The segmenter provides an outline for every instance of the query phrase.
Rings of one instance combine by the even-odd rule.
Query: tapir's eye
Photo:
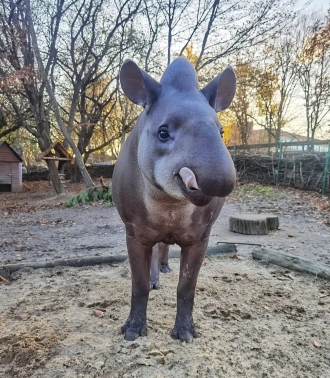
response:
[[[169,132],[168,134],[167,128],[163,127],[161,127],[158,132],[158,137],[162,142],[167,141],[170,137]]]

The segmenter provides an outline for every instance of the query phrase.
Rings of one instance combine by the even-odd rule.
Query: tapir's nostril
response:
[[[197,181],[195,175],[189,168],[185,167],[184,167],[180,169],[179,175],[180,175],[188,190],[200,190],[199,185],[198,187]]]

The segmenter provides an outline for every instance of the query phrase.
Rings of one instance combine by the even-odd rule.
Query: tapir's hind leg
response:
[[[159,244],[156,244],[152,249],[151,267],[150,272],[150,290],[155,289],[159,290],[158,289],[160,288],[159,277]]]
[[[152,246],[147,246],[139,242],[135,239],[128,236],[126,237],[130,266],[131,266],[132,286],[131,311],[127,320],[121,329],[123,334],[125,332],[125,339],[129,341],[135,340],[139,335],[143,336],[147,334],[146,321],[146,314],[149,291],[149,283]]]
[[[169,245],[165,244],[161,242],[162,243],[158,243],[158,247],[159,263],[159,270],[163,273],[170,273],[171,271],[171,270],[168,263]]]
[[[195,289],[200,268],[203,262],[206,249],[208,243],[208,239],[190,246],[183,247],[181,251],[180,270],[179,282],[177,290],[177,313],[174,327],[171,334],[173,338],[179,339],[188,343],[194,338],[198,337],[193,321],[192,313],[194,301]]]
[[[168,261],[169,245],[160,242],[155,245],[152,249],[151,269],[150,272],[150,290],[155,289],[160,289],[159,275],[159,271],[166,273],[170,273],[171,271],[170,266],[169,268]]]

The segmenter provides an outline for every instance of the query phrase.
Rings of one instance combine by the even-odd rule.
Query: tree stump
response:
[[[236,214],[231,216],[229,220],[229,230],[235,232],[250,235],[264,235],[268,234],[270,230],[278,229],[279,225],[279,221],[277,216],[269,214]]]

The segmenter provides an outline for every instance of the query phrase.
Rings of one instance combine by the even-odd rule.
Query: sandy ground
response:
[[[171,339],[170,332],[174,323],[176,307],[176,289],[179,266],[177,258],[170,261],[173,272],[167,275],[161,275],[161,289],[150,293],[148,312],[148,335],[133,342],[125,342],[119,328],[128,316],[130,299],[130,273],[127,263],[79,268],[25,269],[13,274],[9,283],[0,285],[0,377],[196,377],[249,377],[328,378],[330,374],[330,282],[305,274],[293,272],[250,258],[253,246],[237,245],[239,259],[218,256],[206,259],[200,274],[195,297],[194,320],[201,337],[188,344]],[[51,194],[49,187],[38,191],[28,190],[20,195],[0,195],[0,260],[1,264],[29,261],[50,260],[57,258],[126,253],[124,228],[115,210],[104,205],[86,205],[74,208],[66,208],[53,201],[51,205],[39,202]],[[239,243],[255,243],[330,264],[329,201],[314,194],[303,193],[299,191],[249,186],[238,189],[225,206],[212,231],[210,246],[220,241]],[[228,216],[238,212],[270,212],[279,216],[281,229],[264,236],[250,236],[231,233],[228,229]],[[78,187],[69,190],[77,191]]]

